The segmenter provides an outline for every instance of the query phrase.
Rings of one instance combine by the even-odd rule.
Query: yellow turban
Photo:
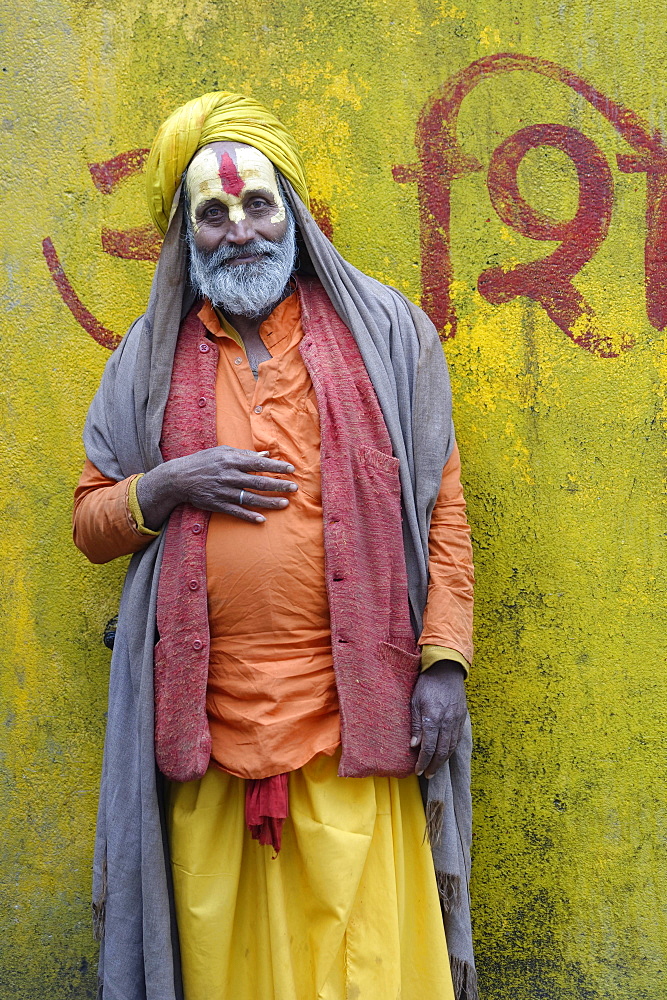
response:
[[[154,223],[163,234],[167,232],[173,199],[183,172],[198,149],[211,142],[229,140],[251,145],[266,155],[291,184],[308,207],[309,201],[303,161],[293,138],[278,119],[260,104],[242,95],[224,92],[211,92],[187,103],[175,111],[161,126],[153,143],[146,165],[146,186],[149,210]]]

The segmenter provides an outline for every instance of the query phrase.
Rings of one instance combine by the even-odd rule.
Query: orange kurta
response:
[[[296,292],[278,306],[260,328],[260,335],[272,357],[261,364],[255,380],[244,351],[223,329],[210,305],[203,308],[199,316],[218,341],[219,354],[216,390],[218,444],[271,453],[269,457],[294,464],[298,491],[290,496],[288,508],[267,513],[266,521],[259,525],[215,513],[211,515],[207,543],[207,575],[211,645],[207,704],[211,729],[213,762],[242,777],[262,777],[296,769],[320,752],[333,753],[340,741],[338,706],[332,660],[329,615],[324,572],[324,554],[320,480],[320,430],[314,390],[298,349],[303,335],[298,296]]]
[[[257,778],[299,768],[319,752],[333,753],[339,741],[338,709],[331,654],[328,607],[324,577],[324,556],[319,463],[319,423],[314,391],[299,351],[302,330],[298,294],[294,294],[279,305],[260,328],[260,335],[272,357],[261,364],[255,380],[238,335],[229,327],[224,328],[208,303],[199,314],[219,348],[216,391],[218,444],[269,452],[271,457],[293,463],[299,489],[285,509],[265,512],[266,522],[254,525],[221,513],[211,515],[207,545],[207,573],[211,650],[207,704],[211,729],[213,763],[235,775]],[[430,586],[421,642],[446,647],[471,660],[472,567],[469,532],[460,482],[460,461],[456,447],[446,466],[429,536]],[[152,539],[139,533],[127,513],[128,479],[119,484],[105,478],[87,461],[75,497],[74,530],[76,544],[95,562],[102,562],[148,545]]]

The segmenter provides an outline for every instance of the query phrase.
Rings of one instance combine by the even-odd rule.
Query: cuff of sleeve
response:
[[[146,527],[144,523],[143,516],[137,497],[137,483],[143,474],[139,474],[134,477],[129,486],[127,500],[128,508],[137,530],[140,534],[148,536],[155,537],[159,535],[161,531],[155,531]]]
[[[436,645],[424,645],[421,649],[421,673],[428,669],[436,663],[443,660],[452,660],[458,663],[463,667],[466,678],[469,676],[470,665],[460,652],[451,648],[444,647]]]

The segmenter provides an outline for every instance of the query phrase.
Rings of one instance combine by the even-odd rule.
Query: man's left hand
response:
[[[463,667],[455,661],[444,660],[436,663],[418,677],[411,701],[412,729],[411,747],[421,746],[415,770],[418,775],[424,772],[427,778],[431,777],[452,754],[459,743],[467,713],[467,708]]]

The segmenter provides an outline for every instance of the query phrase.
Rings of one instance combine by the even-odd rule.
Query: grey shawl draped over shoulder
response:
[[[163,808],[162,779],[156,769],[154,751],[153,662],[158,581],[165,533],[131,559],[123,590],[111,668],[108,717],[95,848],[93,907],[96,932],[101,941],[100,988],[104,1000],[178,1000],[182,995]],[[298,196],[284,181],[299,229],[303,263],[312,265],[335,309],[355,338],[378,398],[400,468],[410,604],[416,635],[420,632],[428,585],[428,530],[445,463],[454,445],[449,382],[442,347],[429,318],[397,291],[374,280],[347,263],[324,236]],[[161,464],[160,439],[180,321],[193,304],[188,285],[182,210],[179,206],[168,229],[153,283],[146,314],[134,323],[108,363],[88,415],[83,438],[87,456],[105,476],[119,480]],[[457,1000],[474,1000],[477,995],[470,926],[469,892],[471,806],[469,788],[471,740],[469,724],[456,752],[428,784],[427,812],[436,874],[441,895]]]

